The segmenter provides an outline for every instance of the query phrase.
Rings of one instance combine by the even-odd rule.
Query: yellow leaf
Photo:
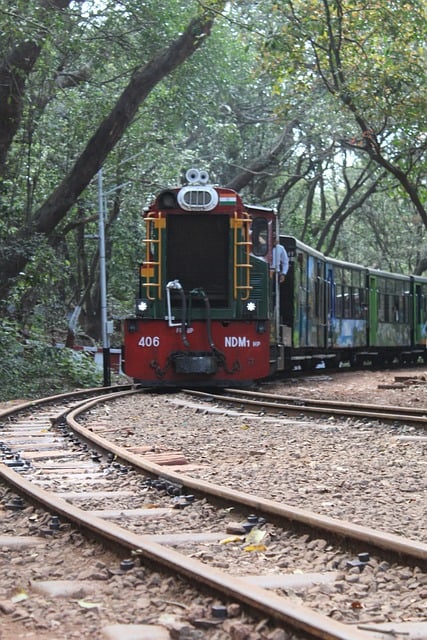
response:
[[[14,596],[12,596],[11,600],[13,603],[17,603],[25,600],[28,599],[28,595],[26,593],[23,589],[19,589],[21,590],[17,590]]]
[[[220,541],[220,544],[227,544],[235,542],[241,542],[244,538],[240,536],[234,535],[235,536],[231,536]]]
[[[267,549],[267,547],[265,545],[261,544],[252,544],[250,545],[249,545],[244,548],[244,551],[251,552],[255,552],[260,551],[258,552],[266,551]]]
[[[258,544],[262,541],[266,534],[266,531],[255,528],[253,528],[246,536],[244,541],[248,544]]]
[[[80,607],[84,609],[91,609],[100,607],[100,605],[101,604],[97,603],[88,602],[84,600],[78,600],[77,602]]]

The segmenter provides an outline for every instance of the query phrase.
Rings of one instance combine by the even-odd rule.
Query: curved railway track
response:
[[[339,401],[302,398],[244,390],[228,389],[218,394],[194,390],[184,390],[189,395],[206,400],[210,402],[214,400],[249,411],[293,416],[298,415],[317,417],[326,415],[340,418],[344,417],[396,423],[401,422],[426,428],[427,424],[427,410],[423,408],[388,406],[381,406],[373,404],[358,404],[357,409],[353,403]]]
[[[87,416],[95,405],[139,391],[128,388],[88,399],[96,391],[84,392],[84,401],[73,394],[34,402],[0,413],[2,461],[0,465],[0,476],[26,500],[35,501],[54,514],[140,558],[186,578],[220,595],[224,599],[238,601],[249,609],[307,637],[328,640],[367,640],[374,629],[363,629],[341,623],[309,608],[301,606],[281,595],[289,585],[290,576],[280,575],[272,566],[272,572],[251,580],[214,569],[207,564],[176,550],[176,546],[184,540],[195,542],[226,539],[231,522],[224,522],[220,511],[211,516],[218,521],[217,533],[201,531],[175,532],[168,536],[140,534],[131,523],[137,518],[146,518],[145,495],[140,506],[134,494],[117,505],[120,489],[120,478],[126,477],[130,468],[144,475],[145,488],[162,496],[165,517],[172,513],[171,494],[175,493],[173,506],[191,510],[192,499],[207,500],[223,509],[232,506],[241,518],[234,523],[241,540],[251,535],[250,513],[256,513],[253,539],[262,541],[266,522],[305,535],[311,540],[322,537],[348,554],[357,554],[354,567],[362,570],[372,554],[390,561],[416,566],[425,571],[427,563],[427,544],[330,518],[213,484],[176,472],[117,445],[77,421],[83,415]],[[88,511],[76,507],[74,503],[80,499],[75,484],[79,473],[91,476],[96,486],[93,496],[94,508]],[[305,411],[307,407],[281,400],[274,403],[274,411]],[[265,394],[257,394],[249,403],[258,411],[270,410],[271,398],[266,402]],[[334,575],[315,571],[311,577],[314,583],[334,579]],[[374,628],[379,637],[399,636],[390,625],[380,634],[380,626]],[[311,414],[318,415],[319,407],[308,403]],[[238,403],[242,404],[243,395],[233,392]],[[120,527],[114,522],[119,516],[123,522]],[[327,409],[338,411],[337,402]],[[390,419],[395,420],[402,412],[396,412]],[[365,556],[357,556],[362,545]],[[51,491],[52,484],[61,490]],[[411,420],[422,416],[412,414]]]

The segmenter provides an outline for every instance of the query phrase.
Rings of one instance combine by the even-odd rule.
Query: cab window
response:
[[[252,225],[252,253],[256,256],[263,257],[267,255],[268,251],[268,222],[266,218],[258,217],[253,220]]]

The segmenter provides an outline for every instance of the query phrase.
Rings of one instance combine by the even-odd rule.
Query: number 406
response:
[[[159,346],[160,342],[160,338],[157,336],[151,337],[153,336],[142,336],[138,342],[138,346],[143,347],[155,347]]]

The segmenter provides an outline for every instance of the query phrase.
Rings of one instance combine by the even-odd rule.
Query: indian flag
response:
[[[226,195],[224,195],[220,196],[219,200],[219,204],[222,205],[234,206],[236,203],[236,195],[230,194]]]

